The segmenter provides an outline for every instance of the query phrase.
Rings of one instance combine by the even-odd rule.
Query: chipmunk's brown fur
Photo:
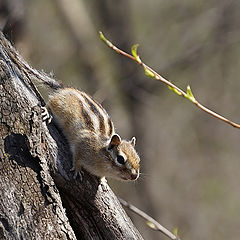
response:
[[[104,176],[124,180],[136,180],[139,175],[139,165],[140,159],[134,147],[136,139],[132,137],[131,141],[121,140],[120,136],[115,133],[114,125],[104,108],[91,97],[84,92],[71,88],[60,88],[54,91],[50,98],[47,107],[53,115],[69,141],[73,155],[74,168],[78,172],[82,167],[91,173],[102,178]]]

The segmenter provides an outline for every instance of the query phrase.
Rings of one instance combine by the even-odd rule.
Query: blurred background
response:
[[[35,0],[0,0],[0,27],[28,62],[35,68],[51,73],[64,83],[84,90],[95,97],[108,111],[114,122],[118,132],[123,137],[129,139],[133,136],[137,136],[137,149],[141,157],[141,177],[136,183],[128,183],[109,180],[109,184],[117,195],[133,204],[146,212],[170,230],[178,227],[180,238],[187,240],[200,240],[205,239],[218,240],[225,239],[232,240],[239,239],[240,231],[240,192],[239,187],[240,173],[240,131],[206,114],[184,99],[176,95],[161,83],[145,76],[143,70],[133,62],[115,53],[99,40],[98,31],[103,31],[107,38],[121,48],[129,52],[132,44],[140,43],[139,52],[142,60],[168,79],[184,90],[189,83],[194,95],[202,104],[236,122],[240,122],[240,112],[238,106],[240,102],[240,1],[236,0],[181,1],[177,0],[127,0],[90,0],[86,1],[70,0],[39,1]],[[137,216],[129,212],[130,216],[145,239],[167,239],[160,233],[147,228],[144,221]]]

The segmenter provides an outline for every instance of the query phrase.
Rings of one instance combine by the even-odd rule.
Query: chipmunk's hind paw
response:
[[[81,182],[83,179],[83,174],[78,170],[74,168],[76,167],[72,167],[70,170],[72,173],[73,171],[74,176],[73,174],[73,179],[77,180],[75,179],[79,176]]]

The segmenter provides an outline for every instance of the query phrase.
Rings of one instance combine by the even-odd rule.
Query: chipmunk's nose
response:
[[[132,169],[131,172],[131,180],[136,180],[139,176],[139,171],[138,171],[134,169]]]

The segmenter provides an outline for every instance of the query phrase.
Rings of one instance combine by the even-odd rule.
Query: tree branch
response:
[[[107,39],[105,37],[102,32],[99,32],[101,40],[106,43],[109,47],[118,53],[136,62],[143,67],[146,75],[160,81],[168,86],[170,90],[174,92],[178,95],[183,97],[187,99],[193,103],[199,108],[205,112],[218,119],[236,128],[240,128],[240,124],[238,124],[230,120],[211,110],[204,106],[196,100],[191,91],[190,86],[187,86],[187,91],[185,92],[179,88],[171,82],[163,77],[143,62],[142,61],[137,53],[137,49],[138,45],[134,45],[132,48],[132,55],[127,53],[124,51],[120,49],[113,44]]]
[[[164,235],[173,240],[179,240],[181,239],[177,236],[176,236],[167,229],[164,227],[158,222],[150,216],[144,212],[133,205],[120,198],[118,198],[121,204],[127,208],[141,217],[147,221],[147,224],[151,229],[162,232]]]

